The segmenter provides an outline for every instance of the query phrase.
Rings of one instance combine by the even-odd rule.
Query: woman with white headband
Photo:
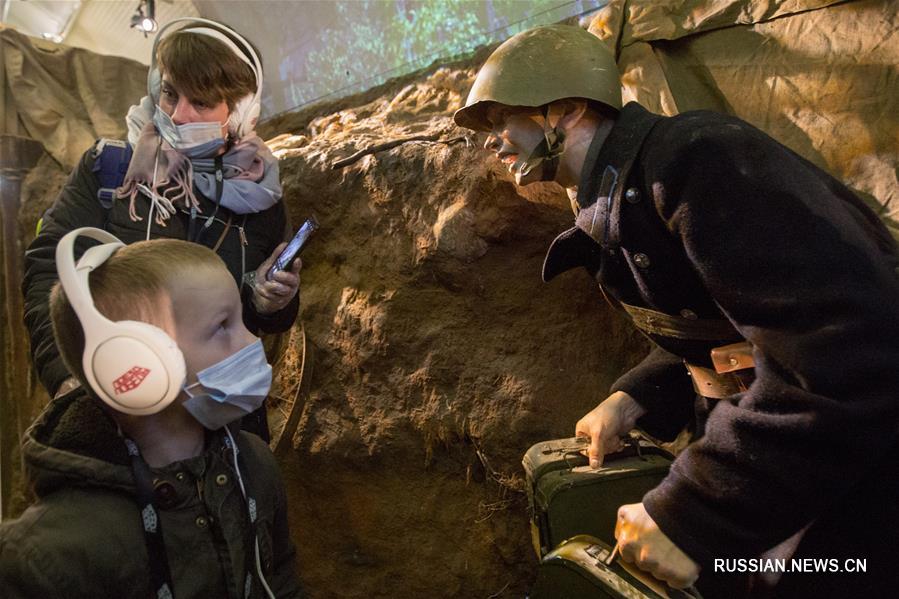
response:
[[[33,359],[39,378],[51,395],[63,394],[76,384],[65,367],[54,344],[48,308],[48,294],[57,277],[54,253],[58,240],[72,229],[85,226],[102,227],[127,243],[157,237],[185,239],[210,247],[222,258],[241,289],[244,323],[254,333],[277,333],[291,328],[299,307],[299,260],[267,281],[264,275],[283,247],[282,242],[290,235],[276,160],[255,132],[262,82],[261,60],[252,45],[234,31],[214,21],[181,18],[163,27],[155,40],[148,82],[148,93],[127,115],[128,141],[100,140],[86,152],[52,208],[44,216],[37,236],[26,252],[26,273],[23,285],[26,304],[26,324],[30,332]],[[264,408],[244,420],[244,428],[268,438]]]

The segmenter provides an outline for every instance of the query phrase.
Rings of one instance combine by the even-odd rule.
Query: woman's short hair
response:
[[[231,111],[238,101],[247,95],[255,93],[257,86],[256,78],[250,66],[239,57],[222,41],[200,33],[180,31],[164,37],[159,43],[156,57],[160,73],[166,76],[179,93],[185,95],[192,101],[198,101],[213,107],[223,100]]]

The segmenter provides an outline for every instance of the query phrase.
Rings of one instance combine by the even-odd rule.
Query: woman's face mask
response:
[[[207,429],[216,430],[249,414],[261,407],[270,389],[272,378],[272,370],[266,359],[262,342],[258,340],[221,361],[197,373],[197,382],[183,388],[189,398],[182,404],[189,413]]]
[[[155,125],[161,137],[176,150],[189,158],[205,158],[215,155],[225,144],[225,138],[222,132],[223,124],[218,122],[191,122],[180,125],[176,125],[170,116],[157,104],[153,119]]]

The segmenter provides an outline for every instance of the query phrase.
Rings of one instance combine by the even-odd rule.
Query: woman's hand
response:
[[[254,293],[252,301],[257,312],[264,315],[276,312],[284,308],[299,291],[300,280],[299,272],[303,264],[299,258],[295,258],[290,269],[275,272],[271,280],[266,280],[266,274],[288,243],[284,242],[277,246],[269,258],[258,267],[255,274]]]

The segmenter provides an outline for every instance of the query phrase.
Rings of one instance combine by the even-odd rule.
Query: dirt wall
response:
[[[533,570],[520,458],[529,445],[542,439],[571,435],[576,419],[602,397],[615,376],[642,353],[642,343],[603,302],[590,278],[574,272],[547,286],[539,280],[545,246],[572,220],[567,198],[557,186],[543,186],[521,195],[503,166],[485,155],[481,140],[453,127],[449,114],[464,100],[475,70],[447,66],[406,85],[398,83],[333,114],[315,118],[294,135],[284,133],[271,144],[280,158],[286,200],[295,223],[313,213],[323,225],[303,255],[301,320],[318,349],[311,391],[294,440],[296,448],[283,460],[303,575],[315,597],[523,596]],[[361,149],[410,136],[430,136],[451,142],[412,141],[336,170],[331,165]]]

